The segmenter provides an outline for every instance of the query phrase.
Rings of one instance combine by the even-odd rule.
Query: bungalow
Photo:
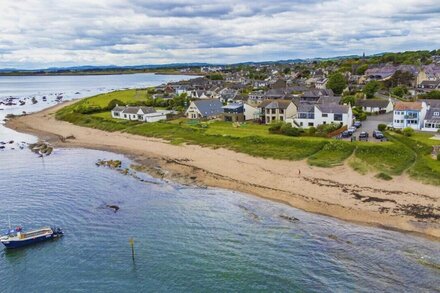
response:
[[[286,119],[295,116],[297,113],[297,106],[290,100],[266,100],[260,104],[258,108],[260,109],[261,117],[264,123],[269,124],[275,121],[286,121]]]
[[[401,129],[408,127],[418,130],[422,128],[422,123],[426,114],[427,106],[425,102],[397,102],[394,109],[393,116],[393,127]]]
[[[388,113],[393,111],[393,104],[391,100],[387,100],[381,99],[382,100],[376,99],[366,99],[362,100],[357,100],[354,106],[361,107],[364,112],[373,113]]]
[[[113,118],[120,119],[139,121],[148,122],[156,122],[162,120],[166,120],[167,118],[166,112],[157,112],[154,108],[150,107],[141,106],[137,107],[125,106],[126,107],[116,105],[115,108],[112,109],[111,114]]]
[[[219,118],[223,113],[223,104],[217,99],[207,99],[201,100],[192,101],[185,113],[185,116],[190,119],[201,119],[203,118],[208,119],[212,119]]]
[[[316,127],[323,124],[339,123],[344,126],[351,127],[353,120],[353,116],[351,107],[347,105],[340,105],[336,103],[316,104],[305,103],[301,103],[298,109],[298,114],[296,118],[290,119],[286,122],[292,123],[292,126],[305,128],[312,127]]]

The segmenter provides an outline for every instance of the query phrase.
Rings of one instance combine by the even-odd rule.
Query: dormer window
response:
[[[440,116],[440,112],[435,112],[434,111],[433,116]]]

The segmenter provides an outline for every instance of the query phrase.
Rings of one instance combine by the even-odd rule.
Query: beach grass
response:
[[[319,151],[308,158],[308,162],[310,165],[322,167],[332,167],[342,165],[347,158],[351,156],[356,146],[352,143],[344,141],[337,141],[335,140],[328,143]]]

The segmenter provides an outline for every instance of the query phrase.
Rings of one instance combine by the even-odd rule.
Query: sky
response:
[[[356,54],[361,56],[364,51],[367,55],[383,52],[426,49],[430,50],[440,48],[440,0],[308,0],[164,0],[158,1],[142,0],[0,0],[0,68],[23,68],[31,69],[58,66],[99,65],[122,65],[160,64],[190,62],[229,63],[320,57],[327,57]]]

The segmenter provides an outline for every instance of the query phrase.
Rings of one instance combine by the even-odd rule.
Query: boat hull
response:
[[[45,235],[29,239],[22,240],[18,240],[2,241],[2,242],[6,248],[11,249],[19,248],[30,245],[50,240],[59,237],[59,235],[53,234],[49,235]]]

